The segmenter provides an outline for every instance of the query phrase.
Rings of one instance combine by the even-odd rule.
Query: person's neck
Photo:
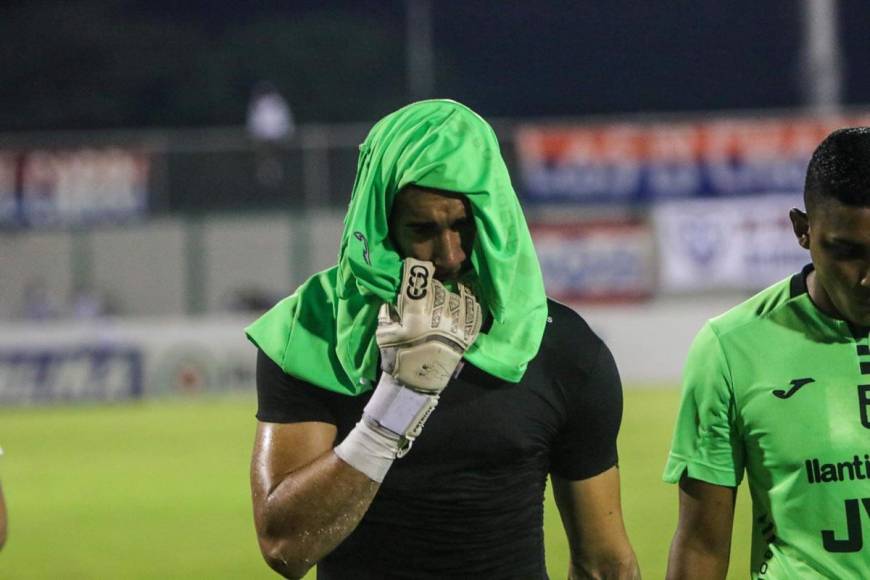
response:
[[[812,270],[807,274],[806,281],[807,290],[810,298],[816,307],[825,314],[836,319],[844,320],[842,315],[832,302],[829,295],[822,285],[818,281],[816,271]]]

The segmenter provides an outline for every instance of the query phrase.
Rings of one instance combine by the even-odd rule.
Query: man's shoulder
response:
[[[574,352],[580,349],[587,351],[592,347],[597,347],[602,341],[582,316],[571,307],[547,297],[548,317],[547,326],[542,343],[542,349],[553,349],[560,350],[569,349]]]
[[[796,297],[793,280],[794,276],[790,276],[761,291],[723,313],[710,319],[707,323],[717,336],[721,336],[740,331],[753,330],[756,325],[763,324],[774,318],[790,305]]]

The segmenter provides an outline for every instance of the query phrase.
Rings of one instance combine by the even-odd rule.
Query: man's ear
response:
[[[808,217],[806,213],[796,208],[792,208],[789,213],[789,216],[792,223],[794,233],[801,247],[808,250],[810,246],[809,227]]]

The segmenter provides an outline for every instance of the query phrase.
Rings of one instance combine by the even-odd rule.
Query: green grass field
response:
[[[0,554],[0,579],[56,578],[74,579],[109,578],[265,578],[274,576],[260,558],[256,544],[248,495],[248,459],[253,437],[255,398],[253,393],[215,398],[155,401],[121,405],[0,409],[0,442],[7,452],[0,460],[0,477],[11,515],[8,545]],[[620,441],[623,503],[628,530],[645,578],[663,578],[667,554],[676,519],[677,495],[675,488],[660,481],[678,399],[676,389],[644,390],[626,390],[624,421]],[[567,548],[555,508],[549,497],[545,518],[548,568],[553,579],[566,576]],[[739,498],[730,578],[747,577],[749,533],[748,494],[742,491]]]

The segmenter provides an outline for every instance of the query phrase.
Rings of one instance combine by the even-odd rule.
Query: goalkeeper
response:
[[[423,101],[406,107],[378,121],[360,148],[358,170],[342,236],[338,265],[314,276],[248,328],[247,335],[258,348],[258,426],[250,473],[255,521],[261,551],[270,566],[287,577],[301,577],[316,563],[319,579],[486,577],[491,578],[547,578],[543,549],[543,506],[546,478],[550,475],[572,554],[570,577],[637,577],[637,566],[622,523],[616,443],[622,408],[620,381],[610,351],[575,312],[547,299],[531,238],[491,127],[471,110],[453,101]]]

